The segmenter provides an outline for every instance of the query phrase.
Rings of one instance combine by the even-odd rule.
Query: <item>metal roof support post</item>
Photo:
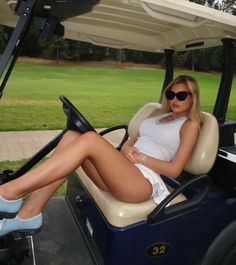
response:
[[[18,1],[16,6],[15,11],[19,16],[19,18],[16,26],[12,34],[5,50],[1,58],[0,65],[0,79],[6,68],[6,72],[0,85],[0,98],[2,97],[3,91],[9,78],[12,71],[16,62],[22,43],[28,32],[29,27],[32,17],[37,0],[31,0],[25,1],[22,0]],[[12,55],[12,59],[10,59],[11,57]]]
[[[233,77],[233,57],[234,45],[235,39],[226,38],[222,39],[223,45],[223,56],[222,73],[220,85],[218,92],[217,97],[214,108],[213,113],[217,119],[220,124],[224,123],[227,111],[228,104],[229,100]]]
[[[174,50],[170,49],[166,49],[164,50],[165,54],[166,68],[164,82],[163,81],[162,93],[163,91],[168,84],[173,80],[174,66],[173,60]]]

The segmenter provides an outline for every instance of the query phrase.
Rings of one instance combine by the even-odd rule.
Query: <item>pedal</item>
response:
[[[14,236],[10,235],[8,236],[2,237],[0,240],[0,264],[3,265],[36,265],[34,251],[33,240],[32,236],[21,238],[20,238],[15,235]]]

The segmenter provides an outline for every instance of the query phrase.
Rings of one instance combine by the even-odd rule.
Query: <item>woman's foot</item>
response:
[[[11,218],[15,216],[21,207],[23,202],[23,200],[22,198],[14,200],[10,200],[4,199],[1,195],[0,197],[0,218]]]
[[[17,216],[15,218],[11,219],[4,219],[0,221],[0,236],[4,236],[8,234],[12,234],[17,233],[15,234],[31,235],[36,233],[40,231],[41,230],[43,218],[42,217],[42,213],[39,213],[39,214],[31,218],[26,219],[22,219]]]

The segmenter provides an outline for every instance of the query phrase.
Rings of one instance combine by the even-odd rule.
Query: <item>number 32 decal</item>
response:
[[[149,247],[148,247],[147,251],[147,255],[153,257],[158,257],[164,255],[168,253],[170,249],[170,246],[168,244],[164,243],[158,243],[153,245]]]

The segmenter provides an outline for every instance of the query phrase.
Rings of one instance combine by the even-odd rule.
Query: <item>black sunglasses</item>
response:
[[[168,91],[165,91],[165,95],[167,99],[167,100],[171,100],[175,98],[173,97],[175,97],[178,99],[176,100],[183,101],[188,97],[186,96],[191,95],[191,93],[186,91],[180,91],[176,93],[170,90],[166,90]]]

